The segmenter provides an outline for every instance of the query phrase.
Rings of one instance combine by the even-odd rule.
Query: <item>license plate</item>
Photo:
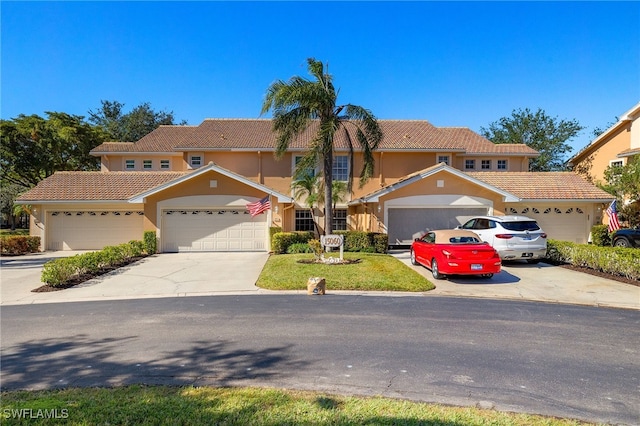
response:
[[[483,269],[483,265],[481,264],[471,264],[471,270],[481,270]]]
[[[523,258],[532,257],[533,257],[533,253],[523,253],[522,256]]]

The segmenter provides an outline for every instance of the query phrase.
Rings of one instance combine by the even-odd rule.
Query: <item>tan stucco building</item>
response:
[[[279,227],[286,231],[314,230],[310,212],[302,200],[294,199],[291,184],[296,162],[303,156],[313,133],[311,129],[294,141],[282,159],[274,158],[275,140],[269,120],[233,119],[208,119],[197,126],[162,126],[135,143],[110,142],[100,145],[91,152],[101,158],[101,172],[57,172],[19,198],[18,202],[32,204],[31,234],[42,237],[43,248],[48,250],[95,249],[141,237],[144,231],[155,231],[161,252],[269,250],[269,227]],[[539,154],[524,144],[496,145],[467,128],[436,127],[422,120],[380,120],[384,136],[376,152],[374,177],[362,187],[354,184],[352,193],[336,206],[333,222],[334,230],[362,230],[388,233],[391,245],[406,245],[426,230],[455,227],[471,216],[482,214],[519,214],[535,218],[551,238],[586,243],[591,225],[601,222],[603,209],[613,198],[573,172],[534,173],[528,171],[529,160]],[[334,180],[347,180],[351,163],[346,137],[335,141]],[[269,196],[271,208],[264,213],[253,217],[247,212],[246,204]],[[356,150],[353,160],[354,175],[358,175],[362,165],[362,154]],[[322,211],[316,209],[317,223],[323,225]]]

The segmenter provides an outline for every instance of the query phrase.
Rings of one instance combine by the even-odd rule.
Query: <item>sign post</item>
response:
[[[327,235],[321,235],[321,243],[323,247],[329,247],[333,248],[338,247],[340,248],[340,261],[344,260],[343,259],[344,235],[331,234]]]

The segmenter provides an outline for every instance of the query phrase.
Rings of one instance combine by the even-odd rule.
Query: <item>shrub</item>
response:
[[[375,252],[380,253],[387,253],[388,249],[388,234],[379,233],[375,233],[373,237],[374,237],[374,242]]]
[[[290,245],[287,249],[287,254],[312,253],[313,251],[308,243],[295,243]]]
[[[0,238],[0,254],[11,255],[19,255],[38,252],[40,251],[40,237],[28,236],[7,236],[9,237]]]
[[[611,236],[608,230],[608,225],[596,225],[591,228],[592,243],[597,246],[611,246]]]
[[[144,250],[148,255],[152,255],[157,253],[157,239],[155,231],[145,231],[143,235],[144,245]]]
[[[566,263],[576,266],[588,268],[604,272],[610,274],[623,276],[630,279],[636,280],[640,280],[640,262],[637,261],[637,249],[631,248],[609,247],[604,247],[553,240],[549,240],[547,250],[547,259],[555,263]]]
[[[66,285],[71,281],[83,275],[88,274],[95,275],[113,267],[120,266],[144,255],[145,253],[145,242],[134,240],[127,243],[116,246],[108,246],[99,251],[85,253],[65,258],[59,258],[48,262],[44,264],[41,277],[41,281],[53,287],[61,287]]]
[[[323,248],[320,241],[317,239],[312,239],[310,240],[309,240],[308,244],[315,256],[315,257],[319,259],[322,256],[323,252]]]
[[[273,252],[277,254],[281,254],[286,253],[289,246],[293,244],[300,243],[306,243],[313,238],[313,233],[309,231],[302,231],[298,232],[283,232],[275,233],[272,238],[271,247]]]

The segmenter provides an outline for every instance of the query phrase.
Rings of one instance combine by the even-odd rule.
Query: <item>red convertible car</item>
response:
[[[501,270],[501,260],[496,250],[487,243],[481,241],[478,235],[471,231],[463,230],[437,230],[427,232],[423,237],[415,239],[411,247],[411,263],[415,265],[420,264],[430,269],[435,279],[444,279],[448,275],[479,275],[485,278],[490,278]]]

